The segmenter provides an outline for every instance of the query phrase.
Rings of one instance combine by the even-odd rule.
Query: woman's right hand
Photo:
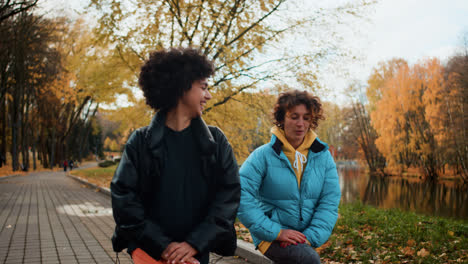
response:
[[[279,236],[276,240],[292,244],[297,245],[297,243],[305,243],[306,241],[306,236],[300,232],[295,230],[289,229],[282,229]]]

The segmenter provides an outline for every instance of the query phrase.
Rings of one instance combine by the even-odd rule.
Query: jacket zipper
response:
[[[299,188],[298,186],[299,198],[299,217],[301,223],[303,221],[302,210],[302,196],[301,194],[302,184]],[[280,155],[279,155],[283,161],[287,162],[287,163],[292,171],[294,176],[295,176],[295,173],[293,169],[292,168],[291,164],[290,164],[288,159],[286,157],[286,159]],[[296,182],[299,186],[298,180],[297,182],[297,177],[294,178],[296,178]]]
[[[300,216],[300,221],[302,222],[303,221],[302,210],[302,200],[300,200],[299,210]]]

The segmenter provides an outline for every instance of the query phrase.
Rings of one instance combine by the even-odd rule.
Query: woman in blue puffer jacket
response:
[[[271,130],[273,134],[270,143],[264,145],[255,150],[243,164],[240,170],[241,186],[241,201],[238,214],[239,219],[250,230],[254,243],[261,252],[276,263],[320,263],[320,257],[314,249],[326,242],[332,231],[338,216],[338,206],[341,195],[336,166],[326,144],[320,141],[313,131],[317,128],[319,119],[324,119],[319,98],[311,95],[305,91],[295,90],[280,94],[274,109],[275,126]]]

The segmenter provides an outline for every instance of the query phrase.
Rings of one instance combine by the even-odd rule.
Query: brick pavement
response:
[[[113,231],[115,224],[112,217],[110,197],[81,184],[66,176],[64,172],[36,172],[23,176],[19,176],[0,179],[0,263],[45,263],[50,264],[61,263],[114,263],[115,256],[109,239]],[[212,255],[211,263],[226,264],[233,264],[248,263],[239,258],[220,258]],[[132,263],[127,253],[119,254],[120,263]]]

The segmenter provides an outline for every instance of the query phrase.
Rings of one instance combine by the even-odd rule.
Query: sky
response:
[[[359,50],[360,60],[344,66],[348,74],[344,75],[333,73],[324,76],[324,82],[330,92],[325,100],[336,100],[342,103],[346,101],[343,91],[354,80],[364,84],[378,62],[397,57],[405,59],[411,64],[415,63],[429,57],[437,57],[443,62],[457,51],[462,44],[461,38],[463,33],[468,31],[468,0],[381,0],[372,7],[367,20],[359,25],[359,34],[353,34],[343,41]],[[42,0],[41,6],[53,13],[68,14],[72,15],[74,10],[79,10],[87,0]]]
[[[388,60],[395,57],[402,58],[413,64],[430,57],[438,57],[443,63],[449,57],[459,51],[462,44],[462,34],[468,31],[468,0],[381,0],[375,6],[369,17],[369,22],[364,25],[359,36],[348,38],[352,45],[361,49],[362,59],[358,62],[350,64],[348,68],[350,74],[346,77],[337,77],[334,81],[331,76],[329,80],[334,89],[330,97],[340,101],[345,101],[342,91],[354,80],[365,84],[373,69],[379,62]]]

